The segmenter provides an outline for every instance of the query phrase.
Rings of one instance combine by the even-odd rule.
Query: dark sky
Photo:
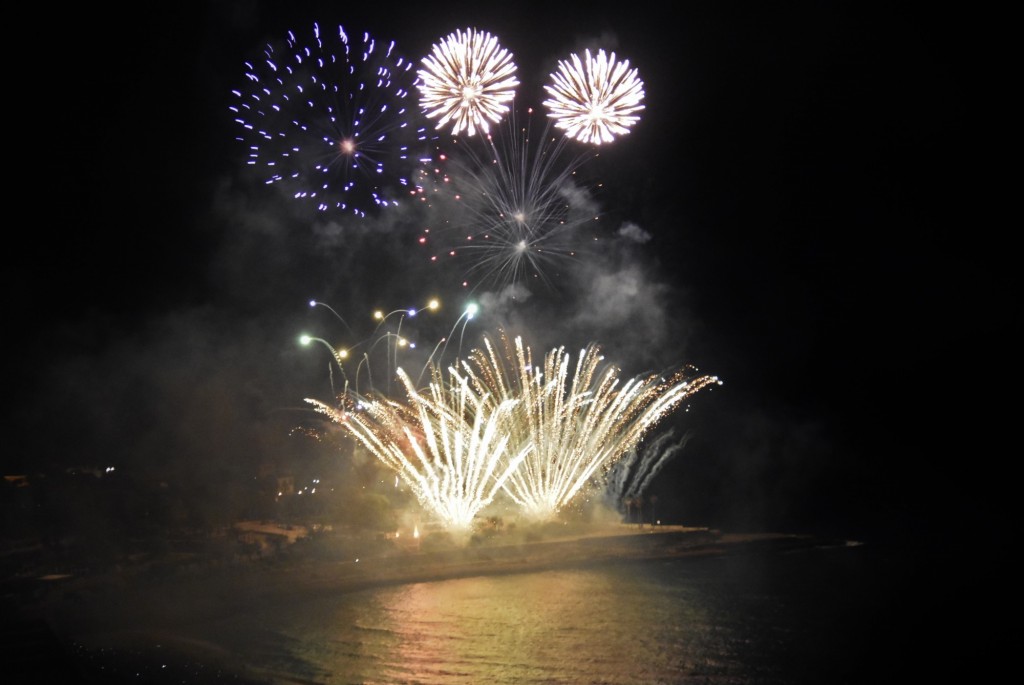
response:
[[[752,528],[822,529],[856,537],[893,527],[911,534],[992,522],[1009,510],[994,461],[1009,411],[996,391],[1013,329],[1008,251],[986,243],[979,198],[979,141],[989,136],[974,127],[973,25],[961,16],[855,3],[685,3],[664,11],[655,3],[492,3],[425,3],[396,9],[382,4],[215,2],[121,14],[96,6],[46,17],[27,26],[38,46],[18,60],[11,105],[26,125],[8,128],[22,154],[10,170],[17,182],[4,275],[8,352],[5,356],[4,472],[29,472],[47,465],[109,463],[162,473],[238,473],[290,448],[288,429],[309,417],[302,398],[328,393],[327,359],[294,343],[302,331],[334,340],[343,330],[326,310],[305,305],[312,298],[331,304],[350,324],[377,307],[397,310],[442,293],[447,327],[463,306],[449,274],[429,269],[414,253],[417,227],[399,221],[359,223],[314,214],[247,180],[229,104],[231,89],[244,86],[243,62],[288,31],[307,32],[315,21],[396,41],[399,51],[416,61],[447,33],[469,26],[492,32],[517,56],[523,104],[539,105],[538,87],[556,60],[585,47],[605,47],[630,60],[645,83],[645,109],[635,129],[606,148],[593,168],[604,184],[596,195],[610,233],[629,223],[646,233],[646,243],[612,238],[563,280],[561,290],[497,304],[465,332],[474,340],[501,322],[540,342],[576,346],[595,339],[630,373],[691,363],[725,381],[722,387],[694,398],[689,412],[668,422],[693,437],[658,486],[693,522]]]

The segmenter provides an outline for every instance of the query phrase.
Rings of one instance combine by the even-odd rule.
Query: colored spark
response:
[[[421,154],[419,149],[430,137],[426,127],[418,125],[411,91],[416,81],[412,63],[397,55],[394,42],[381,44],[364,32],[361,41],[351,41],[341,26],[322,33],[316,23],[311,36],[300,39],[290,30],[283,45],[266,44],[261,59],[245,63],[247,86],[233,91],[236,101],[229,107],[241,129],[237,139],[245,144],[249,164],[266,184],[280,187],[296,199],[309,203],[320,211],[339,211],[362,217],[396,205],[410,186],[409,178]]]
[[[335,345],[321,338],[306,334],[299,337],[299,342],[306,347],[315,341],[329,349],[335,364],[329,368],[332,375],[339,371],[345,384],[340,390],[344,395],[358,397],[364,391],[368,393],[380,390],[374,383],[374,377],[388,379],[388,390],[399,363],[399,352],[403,357],[402,363],[408,367],[416,362],[408,353],[419,349],[425,335],[433,336],[430,331],[437,332],[437,324],[424,319],[422,313],[435,314],[441,310],[442,302],[434,296],[418,307],[403,307],[388,311],[381,309],[372,310],[366,318],[372,320],[372,329],[357,326],[358,333],[345,323],[349,336],[343,346]],[[477,304],[470,303],[452,328],[447,337],[441,339],[422,367],[424,375],[442,347],[458,328],[461,321],[464,325],[477,312]],[[346,323],[334,308],[323,302],[312,300],[310,306],[322,306],[341,322]]]
[[[643,82],[637,77],[637,69],[629,69],[629,60],[617,61],[615,54],[599,50],[595,58],[587,49],[582,60],[578,54],[572,54],[569,60],[560,60],[558,69],[550,75],[551,84],[543,86],[551,98],[543,101],[557,127],[566,131],[568,136],[585,143],[603,144],[613,141],[617,136],[625,134],[640,119],[636,113],[644,108],[642,102],[644,97]]]
[[[488,133],[490,123],[499,121],[505,113],[519,83],[515,76],[516,68],[512,54],[500,46],[496,37],[487,32],[469,28],[451,34],[433,46],[431,55],[423,58],[419,76],[420,104],[427,117],[437,120],[437,129],[450,125],[452,134],[457,135],[464,130],[469,137],[479,132]]]

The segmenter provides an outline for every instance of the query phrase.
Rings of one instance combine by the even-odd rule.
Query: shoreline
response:
[[[388,585],[431,582],[482,575],[502,575],[634,561],[759,553],[826,544],[844,544],[804,535],[767,533],[751,534],[724,533],[716,529],[675,526],[639,527],[625,524],[568,531],[563,535],[550,534],[543,539],[498,539],[476,544],[425,551],[413,548],[395,548],[386,552],[344,561],[306,558],[255,561],[166,577],[150,577],[140,574],[122,573],[100,578],[56,579],[40,598],[25,605],[29,613],[66,627],[68,633],[94,632],[108,626],[132,624],[148,619],[173,624],[251,609],[255,603],[305,597],[313,593],[347,593]]]
[[[130,664],[130,670],[180,672],[187,682],[264,684],[295,681],[266,672],[255,672],[217,646],[193,639],[190,626],[252,611],[262,604],[350,593],[382,586],[443,581],[463,577],[515,574],[652,560],[770,553],[826,545],[851,544],[795,534],[733,534],[705,528],[619,524],[549,532],[545,539],[493,539],[476,544],[428,551],[394,548],[388,553],[347,561],[300,558],[206,569],[196,574],[154,578],[123,573],[102,578],[56,579],[43,597],[20,606],[22,627],[38,631],[36,647],[25,654],[27,664],[46,667],[48,663],[87,670],[91,676]],[[89,682],[122,682],[104,677]],[[184,671],[201,666],[205,674]]]

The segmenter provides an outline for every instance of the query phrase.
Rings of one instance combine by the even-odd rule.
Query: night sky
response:
[[[420,258],[416,225],[318,216],[247,178],[229,106],[231,89],[244,86],[244,62],[287,31],[308,32],[314,22],[397,42],[399,51],[416,61],[441,37],[467,26],[491,32],[516,56],[523,104],[540,108],[540,86],[557,60],[586,47],[604,47],[631,61],[645,82],[646,108],[633,131],[608,146],[592,169],[603,184],[595,196],[609,234],[631,223],[647,240],[610,239],[553,292],[539,288],[515,304],[501,300],[465,330],[473,344],[496,324],[515,325],[539,345],[599,343],[630,374],[691,363],[725,382],[666,423],[692,435],[687,447],[664,471],[657,490],[684,522],[735,529],[825,532],[846,537],[911,538],[982,533],[997,539],[1009,507],[1002,442],[1011,414],[1001,392],[1012,331],[1010,249],[987,241],[978,155],[991,132],[975,128],[974,67],[963,46],[978,44],[970,22],[932,6],[926,13],[852,3],[684,3],[667,12],[653,3],[424,3],[395,10],[382,4],[217,2],[142,9],[132,17],[95,5],[45,17],[23,27],[35,45],[19,59],[7,103],[21,120],[7,129],[21,155],[8,168],[20,190],[12,196],[5,263],[4,473],[29,473],[53,466],[107,464],[169,478],[212,479],[250,472],[262,460],[294,449],[288,431],[311,416],[302,398],[328,394],[326,351],[298,347],[299,333],[340,339],[340,323],[308,300],[326,301],[351,324],[375,309],[418,306],[437,293],[445,303],[438,320],[450,326],[466,299],[443,270]]]

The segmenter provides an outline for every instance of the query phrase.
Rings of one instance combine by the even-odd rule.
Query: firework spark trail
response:
[[[431,377],[426,389],[421,391],[401,368],[396,371],[407,396],[403,402],[375,392],[365,397],[346,393],[336,408],[313,398],[305,401],[336,422],[408,485],[422,504],[452,530],[465,531],[472,525],[473,518],[503,491],[530,520],[550,520],[587,485],[604,484],[614,462],[634,450],[648,430],[683,401],[703,388],[720,382],[713,376],[685,378],[681,372],[666,379],[657,375],[639,376],[620,383],[618,368],[603,363],[599,348],[593,344],[582,350],[572,372],[571,358],[562,347],[549,351],[539,368],[534,365],[531,350],[517,337],[514,344],[502,333],[502,352],[485,336],[483,349],[474,349],[466,359],[454,361],[445,377],[438,364],[430,364]]]
[[[423,68],[419,70],[421,101],[421,107],[428,118],[438,118],[436,126],[440,129],[450,123],[452,134],[457,135],[465,129],[467,136],[474,136],[478,130],[487,133],[491,122],[497,123],[505,113],[519,83],[515,75],[517,68],[512,56],[490,33],[470,28],[452,33],[433,46],[431,55],[422,59]]]
[[[504,490],[528,517],[540,520],[550,519],[589,483],[603,479],[614,462],[637,446],[648,430],[681,403],[702,389],[721,382],[714,376],[687,378],[680,372],[666,379],[656,374],[630,379],[620,385],[619,369],[604,365],[599,346],[592,344],[582,350],[570,376],[570,357],[562,347],[547,352],[540,370],[534,366],[530,349],[517,337],[513,346],[504,335],[502,353],[485,337],[485,350],[476,350],[462,366],[477,388],[477,394],[499,400],[520,399],[514,410],[504,415],[503,430],[508,434],[512,453],[521,453],[527,447],[524,461],[505,483]]]
[[[321,211],[341,211],[362,217],[395,204],[411,184],[408,177],[415,169],[420,146],[426,148],[431,133],[416,123],[418,116],[410,92],[417,83],[412,63],[397,55],[394,43],[379,43],[365,32],[359,44],[352,43],[342,27],[322,33],[316,23],[311,36],[300,39],[291,31],[282,46],[266,45],[262,59],[246,63],[246,87],[232,91],[237,100],[230,108],[242,130],[237,139],[247,145],[248,162],[268,185],[277,185]]]
[[[533,132],[531,108],[527,110],[526,124],[518,123],[514,113],[507,118],[507,124],[475,145],[472,141],[453,145],[449,153],[435,155],[433,169],[439,160],[448,162],[443,174],[444,182],[436,185],[433,193],[442,192],[458,201],[439,207],[439,212],[447,215],[447,226],[422,237],[421,242],[432,247],[432,261],[455,262],[466,265],[460,276],[467,285],[504,287],[531,278],[553,288],[556,267],[576,258],[589,247],[587,237],[594,238],[584,228],[600,219],[591,203],[589,193],[574,180],[577,172],[592,155],[590,151],[570,153],[565,135],[553,135],[551,121],[547,120],[541,132]]]
[[[429,328],[434,327],[419,318],[424,312],[435,313],[441,306],[439,298],[431,298],[423,306],[396,309],[386,313],[382,310],[374,310],[371,317],[375,324],[371,332],[361,339],[343,317],[331,306],[321,301],[312,300],[308,303],[311,308],[319,306],[329,310],[335,318],[343,324],[351,337],[346,345],[337,346],[319,337],[301,334],[299,341],[304,346],[316,341],[327,347],[344,379],[344,394],[360,398],[363,375],[372,391],[378,391],[373,385],[374,368],[388,379],[388,391],[395,370],[399,365],[399,355],[415,351],[423,332],[419,326],[409,326],[413,322],[422,322]],[[477,305],[470,305],[459,319],[471,319]],[[356,366],[351,380],[345,367],[349,361]],[[382,364],[377,350],[382,346],[385,351]],[[425,373],[432,358],[432,354],[424,368]],[[333,366],[331,366],[332,382],[333,389]],[[397,322],[389,326],[388,321]]]
[[[615,506],[628,499],[634,499],[642,496],[665,464],[684,448],[689,439],[689,434],[685,435],[677,440],[675,431],[670,430],[659,435],[648,444],[635,447],[613,465],[608,475],[607,496]]]
[[[595,57],[587,49],[582,60],[578,54],[572,54],[569,60],[560,60],[558,69],[550,75],[551,84],[543,86],[551,97],[543,102],[549,109],[549,116],[556,121],[556,126],[566,131],[567,135],[584,143],[602,144],[612,142],[617,136],[625,134],[640,119],[636,113],[643,109],[643,82],[637,77],[637,69],[629,70],[629,61],[617,61],[614,53],[609,54],[600,49]]]
[[[514,455],[508,452],[509,437],[499,431],[505,417],[517,404],[516,400],[493,401],[474,392],[468,379],[450,367],[447,381],[436,367],[426,393],[419,392],[402,369],[397,371],[407,393],[407,404],[382,397],[369,398],[350,408],[335,408],[313,399],[305,400],[343,427],[383,463],[392,469],[411,489],[423,506],[434,513],[451,531],[466,531],[471,527],[474,517],[495,498],[507,478],[518,468],[530,446],[522,446]]]

